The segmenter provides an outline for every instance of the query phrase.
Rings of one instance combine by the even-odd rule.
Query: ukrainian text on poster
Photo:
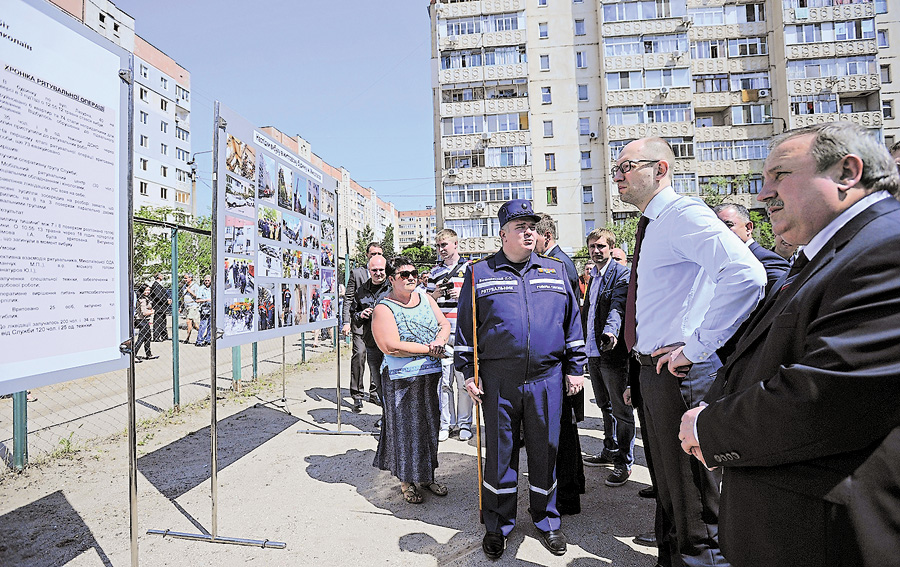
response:
[[[4,10],[2,25],[4,34],[17,40],[0,42],[0,342],[4,355],[0,365],[0,390],[8,391],[13,381],[122,359],[117,346],[122,340],[121,312],[124,299],[121,292],[121,205],[120,182],[121,102],[120,57],[88,40],[25,3],[10,2]],[[57,375],[57,380],[78,377]]]

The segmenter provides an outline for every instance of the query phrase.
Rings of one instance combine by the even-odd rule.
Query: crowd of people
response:
[[[548,215],[534,213],[529,200],[510,200],[499,209],[501,250],[470,262],[459,256],[457,234],[441,229],[435,242],[440,258],[424,285],[409,258],[384,259],[378,243],[367,246],[368,268],[352,272],[343,307],[344,333],[353,335],[351,393],[355,412],[367,400],[384,408],[375,466],[396,475],[405,501],[418,505],[426,491],[444,497],[448,489],[435,480],[438,444],[455,435],[467,442],[473,435],[473,402],[481,408],[485,454],[480,490],[485,528],[482,550],[492,560],[502,556],[516,521],[519,450],[527,449],[529,512],[540,542],[555,556],[567,552],[560,516],[581,513],[580,496],[586,490],[583,466],[608,466],[607,487],[625,486],[633,471],[638,422],[652,484],[638,493],[657,502],[652,529],[635,540],[658,548],[658,566],[897,565],[900,557],[900,302],[900,262],[894,250],[900,239],[900,143],[888,151],[870,131],[846,121],[792,130],[772,139],[757,200],[764,205],[776,239],[772,251],[755,241],[752,215],[738,202],[713,206],[677,193],[672,186],[675,155],[665,139],[644,137],[623,147],[611,172],[621,199],[641,210],[630,263],[612,231],[598,228],[585,237],[589,260],[581,273],[557,244],[556,224]],[[603,448],[598,454],[582,454],[577,423],[583,419],[585,374],[603,418]],[[372,381],[367,393],[363,380],[367,357]]]

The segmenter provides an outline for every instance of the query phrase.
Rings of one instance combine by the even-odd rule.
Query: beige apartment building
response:
[[[887,0],[471,0],[431,2],[437,224],[458,231],[464,254],[486,254],[500,248],[496,211],[509,198],[527,198],[556,219],[563,249],[580,249],[589,230],[636,214],[637,210],[621,201],[608,173],[621,148],[631,140],[650,135],[665,137],[676,151],[674,189],[689,195],[712,190],[754,208],[769,138],[786,129],[832,120],[850,120],[882,132],[887,144],[898,138],[899,89],[894,79],[900,42],[900,14],[887,14]]]
[[[399,221],[398,229],[395,231],[398,237],[399,243],[398,251],[409,246],[418,241],[422,241],[425,245],[434,246],[434,242],[436,234],[436,212],[434,208],[428,207],[424,210],[398,211]]]

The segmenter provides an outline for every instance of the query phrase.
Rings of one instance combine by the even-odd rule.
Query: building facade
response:
[[[398,212],[399,220],[397,232],[399,243],[398,251],[409,246],[418,241],[420,241],[429,246],[433,246],[436,233],[436,213],[435,209],[429,207],[424,210],[402,211]]]
[[[705,192],[726,194],[728,199],[755,208],[769,138],[783,130],[835,119],[850,120],[882,132],[886,143],[898,138],[898,89],[892,75],[900,43],[898,14],[887,14],[887,0],[483,0],[431,2],[437,223],[455,230],[461,235],[461,251],[481,255],[499,249],[496,209],[508,198],[532,198],[536,210],[548,212],[557,221],[561,245],[568,250],[580,249],[589,230],[638,214],[636,209],[621,201],[608,173],[622,146],[646,135],[666,138],[675,149],[674,186],[678,192],[695,195]]]

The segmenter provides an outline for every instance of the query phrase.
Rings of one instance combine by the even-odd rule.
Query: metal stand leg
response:
[[[260,403],[256,404],[257,407],[262,406],[271,405],[289,415],[293,415],[287,406],[286,399],[286,338],[282,336],[282,398],[268,401],[264,400]],[[263,399],[257,395],[256,397],[261,400]]]

